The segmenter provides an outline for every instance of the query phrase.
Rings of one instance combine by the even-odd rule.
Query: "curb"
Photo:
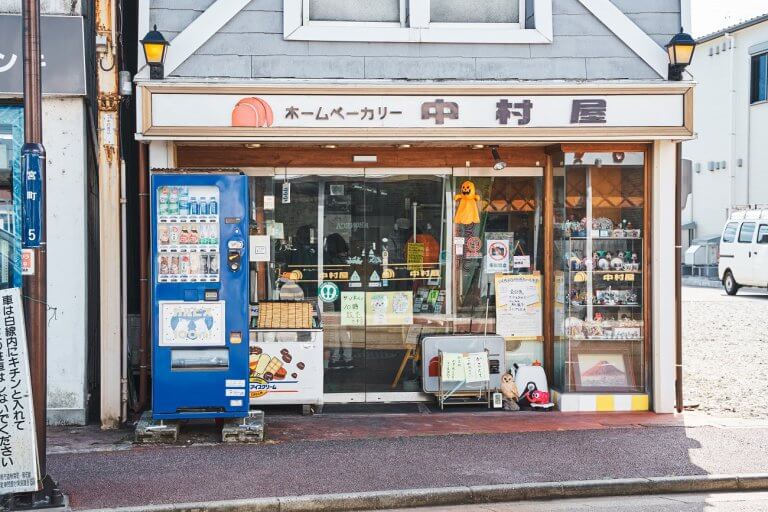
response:
[[[92,509],[84,512],[293,512],[382,510],[398,508],[478,504],[546,499],[580,498],[656,494],[768,490],[768,473],[733,475],[703,475],[597,480],[512,484],[395,490],[368,492],[262,498],[118,508]]]

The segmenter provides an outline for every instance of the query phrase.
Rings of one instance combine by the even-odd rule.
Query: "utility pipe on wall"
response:
[[[138,197],[139,219],[139,263],[140,315],[139,352],[139,383],[138,398],[133,407],[133,412],[139,412],[144,409],[147,403],[147,396],[149,372],[148,357],[149,353],[150,327],[149,309],[150,297],[148,282],[149,254],[149,209],[148,182],[149,178],[148,165],[148,144],[138,144]]]

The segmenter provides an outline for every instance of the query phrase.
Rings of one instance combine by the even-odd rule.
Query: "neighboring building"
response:
[[[679,0],[597,2],[586,0],[354,0],[146,0],[138,3],[138,39],[155,26],[170,40],[163,79],[151,80],[140,49],[136,79],[136,139],[147,148],[152,172],[237,167],[250,177],[251,235],[268,235],[267,261],[252,259],[252,300],[276,299],[279,278],[295,281],[292,293],[317,298],[320,283],[331,281],[319,301],[324,321],[324,402],[422,401],[421,365],[408,364],[420,336],[430,332],[497,332],[507,338],[503,364],[543,362],[561,410],[650,410],[670,413],[675,405],[675,197],[676,143],[692,137],[692,83],[667,81],[668,57],[663,47],[688,21]],[[185,260],[158,254],[149,281],[171,283],[192,280],[174,277]],[[457,224],[455,194],[481,195],[479,221]],[[497,295],[494,272],[522,274],[528,278],[502,284]],[[525,290],[526,304],[512,306],[514,290],[526,282],[535,284]],[[179,387],[178,393],[191,392],[189,410],[204,411],[212,404],[194,404],[194,389]],[[435,366],[426,354],[424,371],[434,378]],[[158,229],[158,244],[167,243],[165,227]],[[199,228],[180,225],[183,234]],[[226,305],[248,310],[247,303]]]
[[[699,39],[691,70],[697,85],[695,92],[695,122],[697,137],[683,144],[683,157],[691,162],[692,171],[691,190],[683,216],[683,242],[718,240],[732,207],[768,203],[768,52],[768,13]],[[706,248],[697,255],[700,262],[705,259]]]
[[[43,100],[43,140],[47,157],[47,217],[46,221],[48,268],[48,422],[54,424],[85,424],[89,415],[96,371],[89,353],[97,340],[92,336],[94,318],[89,297],[94,291],[97,263],[91,256],[91,249],[98,240],[89,236],[89,225],[93,225],[91,214],[97,199],[91,186],[96,175],[92,159],[93,147],[88,97],[92,85],[85,54],[94,40],[92,27],[88,25],[90,1],[55,0],[43,3],[41,25]],[[21,195],[20,152],[23,141],[23,113],[21,36],[22,32],[21,1],[0,0],[0,252],[2,256],[2,286],[21,286],[21,280]]]

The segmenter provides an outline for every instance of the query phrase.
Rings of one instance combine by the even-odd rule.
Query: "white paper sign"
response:
[[[514,255],[513,258],[513,268],[517,269],[520,268],[530,268],[531,266],[530,259],[530,255]]]
[[[541,286],[541,275],[505,275],[497,274],[495,278],[497,334],[502,336],[506,339],[539,339],[542,335],[542,309]]]
[[[289,182],[286,182],[282,184],[281,199],[282,204],[289,204],[291,201],[291,186]]]
[[[270,262],[270,237],[267,235],[251,235],[249,238],[249,250],[250,254],[249,259],[253,262]]]
[[[450,382],[460,382],[473,383],[489,381],[490,376],[488,356],[487,352],[481,352],[477,353],[443,353],[441,372],[441,377],[443,381]]]
[[[491,273],[508,272],[509,270],[510,249],[509,240],[490,239],[486,241],[486,273]]]
[[[20,290],[16,288],[0,290],[0,298],[3,324],[0,330],[0,355],[3,363],[0,367],[0,435],[0,494],[37,491],[38,468],[36,436],[27,343]]]
[[[263,208],[266,210],[274,210],[275,208],[275,197],[272,195],[265,195],[263,198]]]

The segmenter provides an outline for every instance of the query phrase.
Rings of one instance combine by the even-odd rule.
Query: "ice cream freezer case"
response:
[[[256,329],[250,331],[249,353],[249,388],[250,406],[256,408],[262,405],[293,404],[310,405],[321,404],[323,395],[323,329]]]

